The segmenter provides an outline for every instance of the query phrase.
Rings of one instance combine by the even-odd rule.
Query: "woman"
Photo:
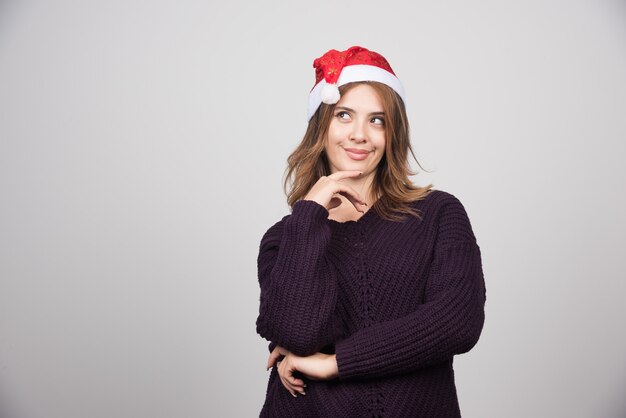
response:
[[[284,187],[292,180],[287,199],[293,211],[271,227],[262,238],[257,262],[261,293],[257,332],[270,342],[267,368],[272,367],[261,417],[460,417],[453,372],[453,356],[470,350],[477,343],[484,321],[485,292],[480,250],[464,207],[451,193],[411,184],[408,157],[411,148],[402,86],[384,57],[357,45],[345,51],[331,50],[315,61],[316,83],[310,94],[308,128],[300,146],[291,154]]]

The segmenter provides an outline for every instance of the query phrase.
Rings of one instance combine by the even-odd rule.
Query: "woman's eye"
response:
[[[339,119],[343,119],[345,120],[349,118],[349,114],[348,113],[344,111],[341,111],[336,114],[336,115]]]
[[[378,125],[384,125],[384,119],[380,117],[374,117],[372,120],[372,122]]]

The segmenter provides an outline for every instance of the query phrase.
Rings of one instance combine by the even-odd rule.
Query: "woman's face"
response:
[[[372,87],[366,84],[359,84],[343,94],[334,109],[329,128],[325,149],[329,162],[331,173],[344,170],[355,170],[362,171],[364,177],[375,171],[385,152],[385,122],[382,103],[378,94]]]

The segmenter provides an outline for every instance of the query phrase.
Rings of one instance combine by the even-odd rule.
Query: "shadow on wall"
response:
[[[615,418],[626,418],[626,399],[623,395],[623,389],[621,390],[614,388],[617,390],[612,390],[613,395],[611,404],[606,406],[608,407],[604,410],[607,412],[606,417]],[[626,384],[626,371],[622,376],[622,380],[619,385],[622,389]]]
[[[10,24],[14,17],[17,12],[18,0],[0,0],[0,51],[2,46],[3,41],[6,41],[7,37],[7,33],[10,29]]]

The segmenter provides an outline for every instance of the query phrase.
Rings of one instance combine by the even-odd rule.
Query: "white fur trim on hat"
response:
[[[308,114],[309,121],[322,102],[327,103],[323,100],[326,96],[326,92],[334,86],[337,90],[337,100],[334,102],[328,102],[328,104],[335,104],[339,99],[338,87],[351,82],[362,81],[375,81],[385,84],[393,89],[402,99],[406,103],[404,89],[398,78],[391,73],[379,67],[370,65],[351,65],[343,68],[336,84],[328,84],[325,80],[321,80],[311,91],[309,95]],[[331,99],[335,97],[327,97]]]

